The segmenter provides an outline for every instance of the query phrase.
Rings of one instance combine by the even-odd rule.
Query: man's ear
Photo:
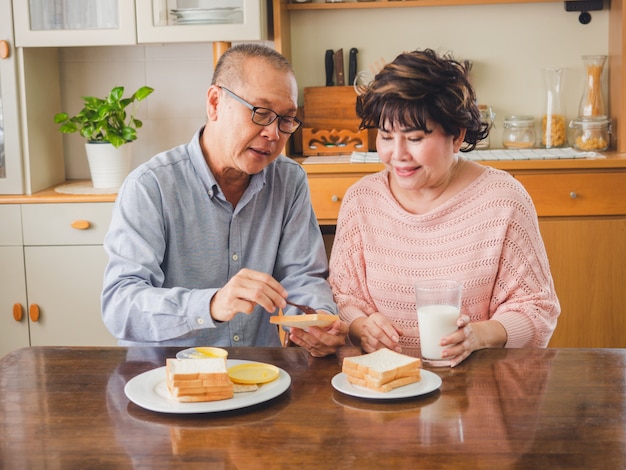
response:
[[[221,95],[219,87],[213,85],[207,90],[206,105],[207,118],[214,121],[217,119],[218,111],[218,105],[221,101],[222,93]]]

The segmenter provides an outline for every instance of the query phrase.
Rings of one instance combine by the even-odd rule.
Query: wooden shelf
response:
[[[358,1],[350,0],[352,1],[335,2],[331,3],[316,1],[309,3],[287,3],[285,7],[289,10],[324,10],[347,9],[365,9],[388,8],[425,7],[442,6],[481,5],[512,4],[517,3],[541,3],[560,2],[563,0],[404,0],[392,0]]]

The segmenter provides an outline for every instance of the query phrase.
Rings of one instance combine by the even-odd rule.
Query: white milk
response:
[[[454,306],[446,305],[428,305],[417,308],[422,357],[426,359],[442,359],[442,347],[438,344],[442,338],[452,333],[458,329],[456,323],[460,313],[460,309]]]

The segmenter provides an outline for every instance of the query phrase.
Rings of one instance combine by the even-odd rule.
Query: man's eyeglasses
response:
[[[288,134],[294,134],[303,123],[298,118],[290,116],[281,116],[272,110],[267,108],[254,106],[225,87],[221,86],[221,88],[229,94],[229,95],[252,111],[252,122],[262,126],[267,126],[273,123],[277,119],[279,119],[278,128],[281,132]]]

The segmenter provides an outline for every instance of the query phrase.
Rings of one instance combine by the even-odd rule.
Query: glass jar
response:
[[[603,84],[603,71],[607,56],[603,55],[591,55],[582,57],[585,68],[585,81],[583,93],[579,108],[579,116],[604,116],[608,115],[607,111],[606,100]]]
[[[527,115],[512,115],[505,118],[503,126],[503,146],[508,149],[528,149],[534,147],[536,138],[534,117]]]
[[[541,147],[548,148],[563,147],[566,143],[566,124],[564,108],[561,97],[562,86],[564,69],[558,68],[549,68],[545,70],[545,83],[546,89],[544,113],[541,122]]]
[[[495,115],[492,110],[490,106],[484,105],[478,105],[481,117],[481,122],[488,125],[490,130],[492,128]],[[478,141],[475,148],[478,150],[488,149],[490,145],[490,139],[488,134],[485,139]]]
[[[603,151],[609,148],[610,142],[611,126],[610,119],[606,116],[599,116],[595,117],[580,117],[570,122],[570,134],[569,138],[571,146],[577,150],[582,151]]]

